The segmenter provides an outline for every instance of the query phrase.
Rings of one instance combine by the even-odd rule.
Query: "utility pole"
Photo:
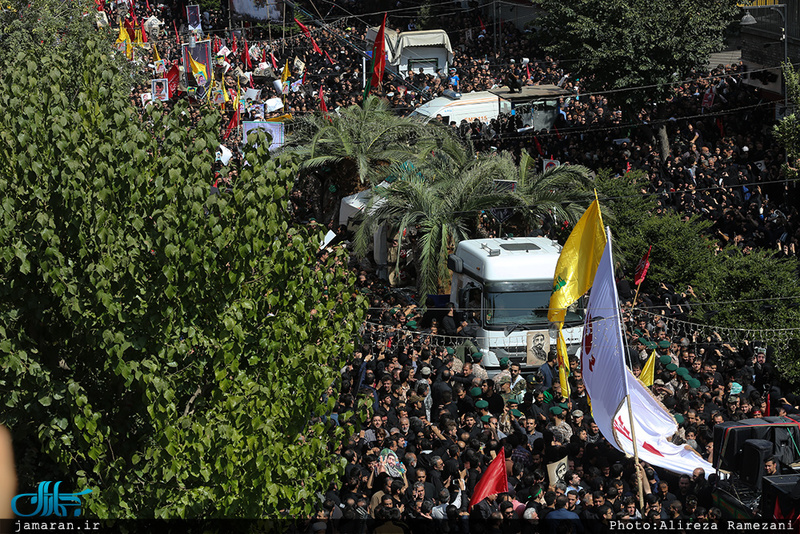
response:
[[[498,52],[498,21],[497,4],[497,0],[493,0],[493,17],[494,21],[493,22],[494,52],[495,58],[497,58]]]

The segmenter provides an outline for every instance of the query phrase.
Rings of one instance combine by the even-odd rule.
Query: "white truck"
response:
[[[555,269],[562,247],[550,239],[538,237],[500,239],[496,238],[467,240],[459,242],[455,252],[448,257],[448,268],[453,272],[450,300],[461,314],[472,317],[476,343],[484,354],[482,364],[492,374],[499,369],[499,359],[506,357],[512,363],[519,363],[524,371],[530,372],[545,363],[547,353],[556,346],[555,330],[551,330],[547,316]],[[575,354],[582,338],[585,304],[582,298],[568,310],[563,331],[569,354]]]
[[[450,91],[445,91],[445,96],[437,97],[419,107],[409,116],[425,123],[435,119],[438,115],[442,116],[443,123],[448,126],[452,121],[459,125],[463,119],[470,123],[476,120],[486,123],[498,117],[500,113],[510,113],[512,108],[511,102],[487,91],[460,94]]]

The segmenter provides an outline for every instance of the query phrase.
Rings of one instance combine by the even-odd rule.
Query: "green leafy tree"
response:
[[[355,248],[357,254],[364,255],[374,232],[383,225],[402,234],[407,230],[417,230],[419,234],[414,255],[419,293],[423,299],[425,295],[438,292],[447,287],[450,276],[446,260],[461,240],[477,237],[476,232],[478,217],[482,211],[500,207],[515,209],[529,229],[538,224],[539,217],[557,215],[573,223],[579,219],[591,199],[586,189],[588,182],[588,168],[566,166],[538,175],[530,173],[531,158],[524,155],[520,169],[508,154],[477,157],[470,142],[464,144],[454,137],[441,139],[436,150],[430,151],[411,165],[393,165],[388,171],[396,180],[387,188],[375,187],[369,204],[363,211],[364,221],[356,233]],[[494,179],[517,180],[518,188],[514,193],[495,186]]]
[[[800,345],[797,333],[780,330],[795,327],[800,321],[800,289],[797,259],[776,257],[771,251],[756,251],[745,254],[733,245],[720,250],[708,233],[713,223],[695,217],[685,220],[678,214],[670,211],[660,214],[656,213],[656,203],[653,197],[642,193],[641,189],[646,180],[644,173],[634,172],[616,178],[602,172],[597,181],[599,191],[606,197],[616,217],[610,223],[618,258],[631,274],[638,261],[652,244],[650,269],[642,287],[643,292],[656,293],[661,282],[673,284],[679,293],[691,285],[701,304],[692,307],[691,320],[701,325],[709,325],[708,334],[717,326],[736,330],[728,331],[751,341],[753,335],[761,335],[767,342],[777,346],[776,359],[782,377],[795,383],[800,381]]]
[[[724,31],[737,12],[737,0],[722,0],[711,2],[700,0],[678,0],[670,2],[653,2],[646,0],[610,0],[599,3],[591,0],[562,1],[558,0],[542,0],[539,4],[546,14],[539,20],[542,30],[539,34],[542,47],[556,57],[569,62],[572,72],[581,78],[581,84],[590,91],[608,91],[608,98],[626,109],[632,120],[647,101],[662,102],[671,95],[675,82],[685,79],[693,69],[706,63],[710,53],[722,49]],[[666,140],[666,130],[664,126],[660,130],[662,145]]]
[[[335,401],[323,395],[335,382],[362,319],[364,303],[353,291],[353,276],[341,267],[341,258],[316,259],[320,233],[290,226],[288,195],[298,168],[291,158],[270,159],[262,133],[231,193],[209,193],[221,118],[209,107],[195,126],[181,102],[170,112],[155,103],[141,116],[118,88],[120,71],[105,39],[91,36],[82,43],[81,61],[74,61],[67,48],[54,47],[35,57],[20,51],[13,68],[0,71],[0,254],[3,258],[0,291],[0,422],[12,429],[16,450],[27,452],[20,466],[22,487],[51,478],[78,489],[91,488],[87,513],[101,517],[268,517],[310,514],[318,493],[339,476],[344,466],[331,450],[349,433],[349,426],[334,427],[328,417]]]

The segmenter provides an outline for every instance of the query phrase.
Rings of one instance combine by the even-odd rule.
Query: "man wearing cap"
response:
[[[562,445],[567,445],[569,442],[573,434],[572,428],[565,421],[564,416],[565,416],[563,408],[557,405],[549,409],[553,422],[547,426],[547,430],[553,434],[555,441]]]
[[[510,364],[508,357],[504,357],[499,359],[499,366],[501,370],[498,374],[494,376],[494,379],[498,393],[500,390],[500,383],[503,378],[507,378],[510,380],[511,376],[509,368]]]
[[[480,351],[477,351],[472,354],[472,374],[483,381],[490,379],[487,372],[480,363],[485,355]]]

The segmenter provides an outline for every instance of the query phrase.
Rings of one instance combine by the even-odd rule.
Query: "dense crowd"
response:
[[[796,203],[792,201],[793,180],[785,180],[785,154],[771,136],[771,104],[761,91],[743,82],[748,73],[739,65],[698,68],[693,79],[677,85],[669,101],[641,109],[637,117],[626,116],[603,95],[586,93],[581,84],[550,57],[539,56],[528,33],[510,24],[501,25],[501,52],[494,54],[491,28],[487,31],[477,13],[468,11],[448,17],[448,30],[455,57],[448,71],[432,75],[410,74],[405,80],[389,72],[377,93],[388,100],[399,113],[406,113],[449,88],[463,92],[484,90],[503,85],[511,76],[525,84],[558,84],[575,95],[561,100],[555,127],[550,131],[521,130],[520,116],[502,116],[487,123],[453,124],[462,136],[470,138],[478,152],[493,150],[508,151],[518,158],[523,150],[542,160],[553,158],[564,164],[582,164],[594,169],[609,169],[620,174],[636,170],[643,170],[649,179],[641,184],[642,193],[656,194],[661,208],[714,221],[719,244],[733,243],[746,253],[754,248],[773,249],[783,255],[795,255],[800,237]],[[224,46],[235,51],[214,67],[217,81],[224,76],[226,87],[260,88],[259,98],[244,102],[239,120],[269,119],[288,113],[295,116],[319,111],[321,91],[330,110],[359,103],[363,97],[363,63],[356,49],[369,49],[366,26],[361,18],[342,19],[324,29],[313,29],[311,34],[323,53],[313,52],[311,41],[301,33],[284,38],[269,34],[262,26],[248,25],[234,31],[235,42],[225,29],[227,22],[223,14],[203,13],[203,38],[211,40],[215,51]],[[177,35],[186,43],[186,14],[178,5],[139,3],[134,3],[139,22],[155,14],[164,24],[149,37],[163,59],[181,64]],[[274,85],[288,59],[291,89],[282,96]],[[140,106],[149,86],[136,87],[131,99]],[[661,149],[657,130],[665,124],[669,150]],[[238,129],[228,144],[238,159]],[[234,113],[229,103],[222,126],[228,128]],[[271,111],[263,102],[281,100],[280,107]],[[107,5],[109,20],[120,14]],[[245,63],[244,48],[250,51],[250,67]],[[142,66],[146,72],[150,55],[146,53]],[[710,102],[705,93],[713,92]]]
[[[451,531],[556,532],[571,524],[564,532],[607,532],[613,520],[674,519],[700,522],[718,520],[722,512],[713,504],[711,492],[722,481],[698,468],[692,475],[677,475],[645,464],[640,468],[610,445],[593,422],[578,358],[572,358],[571,395],[562,396],[553,353],[538,372],[523,377],[519,363],[500,360],[500,373],[490,377],[481,364],[483,357],[453,309],[419,309],[407,295],[362,271],[358,280],[359,289],[369,296],[371,304],[362,339],[352,361],[342,370],[337,414],[353,410],[359,397],[369,398],[373,414],[366,429],[354,433],[348,445],[340,451],[347,464],[343,478],[322,497],[320,511],[309,526],[312,531],[334,524],[343,532],[356,531],[365,524]],[[778,388],[771,362],[774,349],[752,340],[733,343],[718,334],[704,335],[681,319],[695,298],[691,288],[682,292],[663,283],[657,294],[645,295],[641,305],[631,309],[630,284],[621,279],[625,333],[632,370],[638,377],[647,358],[656,351],[656,377],[651,391],[674,416],[679,429],[671,441],[692,447],[699,456],[713,463],[713,427],[723,422],[799,412],[800,398]],[[487,465],[503,451],[509,491],[470,504],[470,498]],[[554,479],[547,466],[566,457],[568,465],[563,477]],[[787,467],[773,457],[765,465],[765,472],[772,475]],[[643,476],[644,505],[639,504],[638,479]],[[661,313],[664,301],[671,301],[670,313]],[[344,426],[354,422],[337,419]]]
[[[640,468],[610,445],[593,422],[577,358],[573,362],[570,396],[562,396],[552,353],[539,371],[523,377],[519,364],[501,360],[501,373],[490,377],[462,319],[449,310],[419,309],[402,293],[365,271],[359,277],[359,287],[372,301],[360,345],[338,382],[336,414],[354,410],[360,397],[370,397],[374,416],[340,453],[347,463],[343,478],[324,495],[309,531],[331,530],[334,519],[340,531],[360,532],[365,520],[376,526],[450,531],[543,532],[605,531],[612,520],[668,519],[713,520],[721,517],[710,496],[717,481],[711,472],[679,476],[645,465]],[[657,194],[660,208],[713,220],[720,244],[731,242],[746,252],[754,248],[772,248],[785,255],[795,255],[800,234],[797,211],[788,194],[794,186],[781,172],[786,157],[770,135],[771,118],[758,90],[744,83],[739,65],[696,70],[693,80],[677,85],[671,100],[642,109],[636,117],[625,116],[602,95],[588,93],[553,59],[537,53],[526,32],[509,24],[501,25],[501,53],[494,54],[493,36],[474,11],[448,17],[448,30],[455,56],[449,71],[403,79],[389,73],[379,93],[403,114],[449,88],[463,92],[490,89],[513,77],[527,84],[558,84],[575,95],[561,100],[555,128],[546,132],[520,131],[519,117],[503,116],[490,122],[452,125],[482,152],[493,148],[520,156],[524,149],[535,156],[620,173],[643,169],[642,194]],[[674,414],[680,429],[672,441],[692,447],[703,459],[713,460],[713,427],[721,422],[797,412],[800,399],[778,388],[772,363],[774,347],[694,331],[684,319],[695,295],[663,283],[658,294],[644,295],[643,303],[633,308],[629,283],[620,282],[631,368],[637,376],[653,350],[659,356],[653,394]],[[355,18],[311,32],[324,54],[314,53],[309,39],[301,34],[282,39],[255,25],[236,30],[236,49],[215,69],[230,89],[248,78],[242,55],[245,45],[261,52],[250,59],[260,74],[246,84],[262,90],[260,98],[244,108],[243,120],[318,111],[322,90],[330,110],[361,102],[363,66],[355,47],[366,48],[366,24]],[[180,61],[173,28],[184,35],[186,16],[178,6],[141,2],[134,4],[139,20],[156,14],[165,26],[149,38],[166,61]],[[488,497],[470,509],[470,498],[487,465],[503,450],[509,491]],[[219,46],[235,47],[223,14],[203,14],[203,32]],[[272,84],[288,58],[295,86],[283,97]],[[547,465],[568,457],[568,471],[557,481],[548,475]],[[666,124],[668,147],[663,160],[656,130]],[[271,112],[258,104],[280,96],[284,106]],[[150,89],[143,86],[135,89],[131,99],[141,106],[140,94]],[[643,506],[637,495],[640,477],[645,495]],[[707,91],[714,92],[713,103],[702,105]],[[773,459],[766,471],[782,469]],[[672,303],[665,314],[659,304]],[[109,5],[109,19],[117,14]]]

